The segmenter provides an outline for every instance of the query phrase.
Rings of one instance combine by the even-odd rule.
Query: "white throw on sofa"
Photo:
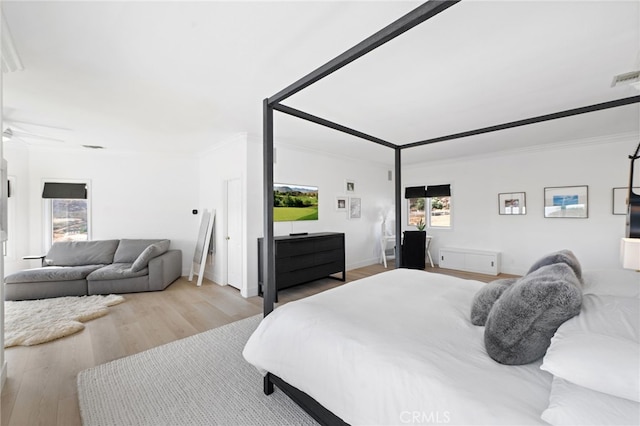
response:
[[[5,277],[5,300],[39,299],[55,297],[152,291],[162,290],[182,275],[182,254],[180,250],[169,250],[170,241],[165,239],[124,239],[116,240],[55,242],[44,258],[42,267],[24,270]]]

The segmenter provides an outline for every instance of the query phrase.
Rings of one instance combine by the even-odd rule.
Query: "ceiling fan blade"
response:
[[[10,136],[17,136],[24,139],[35,139],[47,141],[60,143],[64,143],[65,141],[61,139],[51,137],[23,131],[15,130],[10,127],[2,133],[4,134],[10,131]]]
[[[17,120],[5,119],[5,124],[16,129],[24,131],[28,131],[29,128],[44,130],[48,130],[68,132],[72,131],[72,129],[64,127],[42,124],[32,122],[22,121]]]

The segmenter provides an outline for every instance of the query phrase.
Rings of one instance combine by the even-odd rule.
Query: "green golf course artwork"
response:
[[[318,220],[318,188],[314,186],[295,185],[285,184],[274,184],[274,222],[293,221]]]

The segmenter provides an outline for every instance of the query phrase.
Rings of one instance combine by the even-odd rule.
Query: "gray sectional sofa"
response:
[[[155,239],[123,239],[113,240],[55,242],[42,260],[42,267],[24,270],[5,277],[5,300],[22,300],[100,294],[125,293],[163,290],[180,276],[182,271],[182,254],[180,250],[169,250],[170,241]]]

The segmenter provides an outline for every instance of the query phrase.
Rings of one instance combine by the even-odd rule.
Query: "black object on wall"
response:
[[[628,200],[629,202],[627,215],[626,238],[640,238],[640,194],[633,193],[634,164],[636,160],[640,158],[640,144],[639,144],[634,154],[629,156],[631,163],[630,169],[629,188]]]
[[[417,186],[415,187],[406,187],[405,190],[405,199],[419,198],[423,198],[426,197],[426,193],[425,186]]]
[[[87,191],[86,184],[82,183],[69,183],[49,182],[45,182],[42,197],[46,199],[87,199]]]
[[[401,267],[405,268],[425,270],[426,238],[426,231],[405,231],[402,246],[402,262]]]
[[[451,194],[450,186],[449,184],[446,184],[442,185],[431,185],[427,187],[426,192],[426,197],[439,197],[450,196]]]

